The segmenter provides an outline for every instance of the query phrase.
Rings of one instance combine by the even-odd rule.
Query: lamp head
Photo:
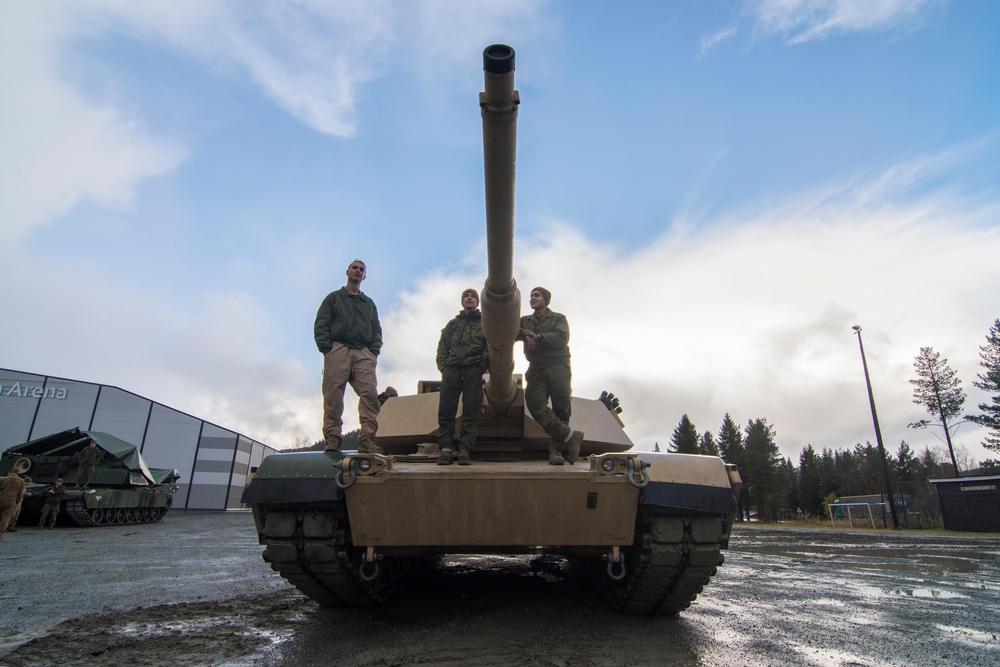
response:
[[[858,333],[861,331],[861,327],[858,325],[854,325],[853,327],[852,325],[852,330]]]

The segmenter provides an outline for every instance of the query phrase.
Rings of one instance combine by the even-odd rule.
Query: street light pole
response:
[[[872,416],[885,484],[894,529],[898,530],[899,526],[886,456],[877,416],[870,378],[863,346],[860,326],[854,324],[852,328],[857,335],[861,354]]]

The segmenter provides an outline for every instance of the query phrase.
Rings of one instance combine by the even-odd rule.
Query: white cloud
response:
[[[744,0],[739,22],[749,24],[753,33],[762,39],[780,35],[788,44],[796,44],[854,32],[877,32],[910,31],[921,27],[932,14],[951,0]],[[739,27],[732,27],[708,36],[702,40],[701,49],[702,56],[720,44],[736,35]]]
[[[60,77],[59,44],[65,37],[66,23],[53,6],[42,3],[12,3],[5,5],[0,26],[0,40],[4,45],[4,58],[0,59],[0,88],[6,91],[0,110],[0,236],[9,243],[86,199],[111,208],[129,205],[141,180],[173,169],[184,157],[185,150],[174,142],[150,136],[132,117],[110,103],[88,100]]]

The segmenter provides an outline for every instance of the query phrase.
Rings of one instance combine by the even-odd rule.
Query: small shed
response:
[[[935,485],[939,499],[945,530],[981,532],[1000,532],[1000,475],[928,480]]]

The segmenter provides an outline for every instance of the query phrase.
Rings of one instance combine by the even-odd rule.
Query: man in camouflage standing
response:
[[[324,410],[323,431],[326,451],[338,450],[341,445],[345,388],[349,382],[359,398],[360,433],[357,447],[360,452],[382,453],[376,439],[380,406],[377,389],[376,362],[382,346],[382,331],[375,303],[359,289],[366,276],[366,266],[361,260],[354,260],[346,270],[347,282],[345,286],[327,295],[319,308],[314,325],[314,336],[317,347],[324,356],[323,384]]]
[[[584,432],[570,428],[569,423],[571,412],[571,376],[569,342],[569,325],[565,316],[548,308],[551,298],[551,292],[542,286],[531,289],[529,303],[534,313],[522,317],[517,340],[524,340],[524,351],[529,364],[526,374],[525,403],[531,415],[551,438],[548,462],[553,465],[574,464],[577,460],[584,437]],[[547,406],[551,398],[552,407]]]
[[[439,419],[438,445],[441,452],[437,464],[448,465],[452,463],[455,423],[460,394],[462,398],[462,414],[458,458],[458,465],[469,465],[478,434],[476,421],[481,409],[482,399],[482,376],[488,365],[487,343],[482,328],[478,294],[475,289],[467,288],[461,295],[462,311],[445,326],[441,333],[437,350],[436,361],[443,378],[439,398]]]
[[[66,489],[63,485],[63,478],[57,478],[52,485],[43,489],[39,494],[45,497],[45,501],[41,513],[41,517],[39,523],[39,529],[44,528],[48,518],[48,529],[54,529],[57,517],[60,510],[63,497],[66,493]]]
[[[91,475],[96,464],[102,460],[103,456],[103,452],[97,446],[96,441],[91,438],[87,446],[77,454],[78,465],[76,487],[82,489],[86,489]]]

